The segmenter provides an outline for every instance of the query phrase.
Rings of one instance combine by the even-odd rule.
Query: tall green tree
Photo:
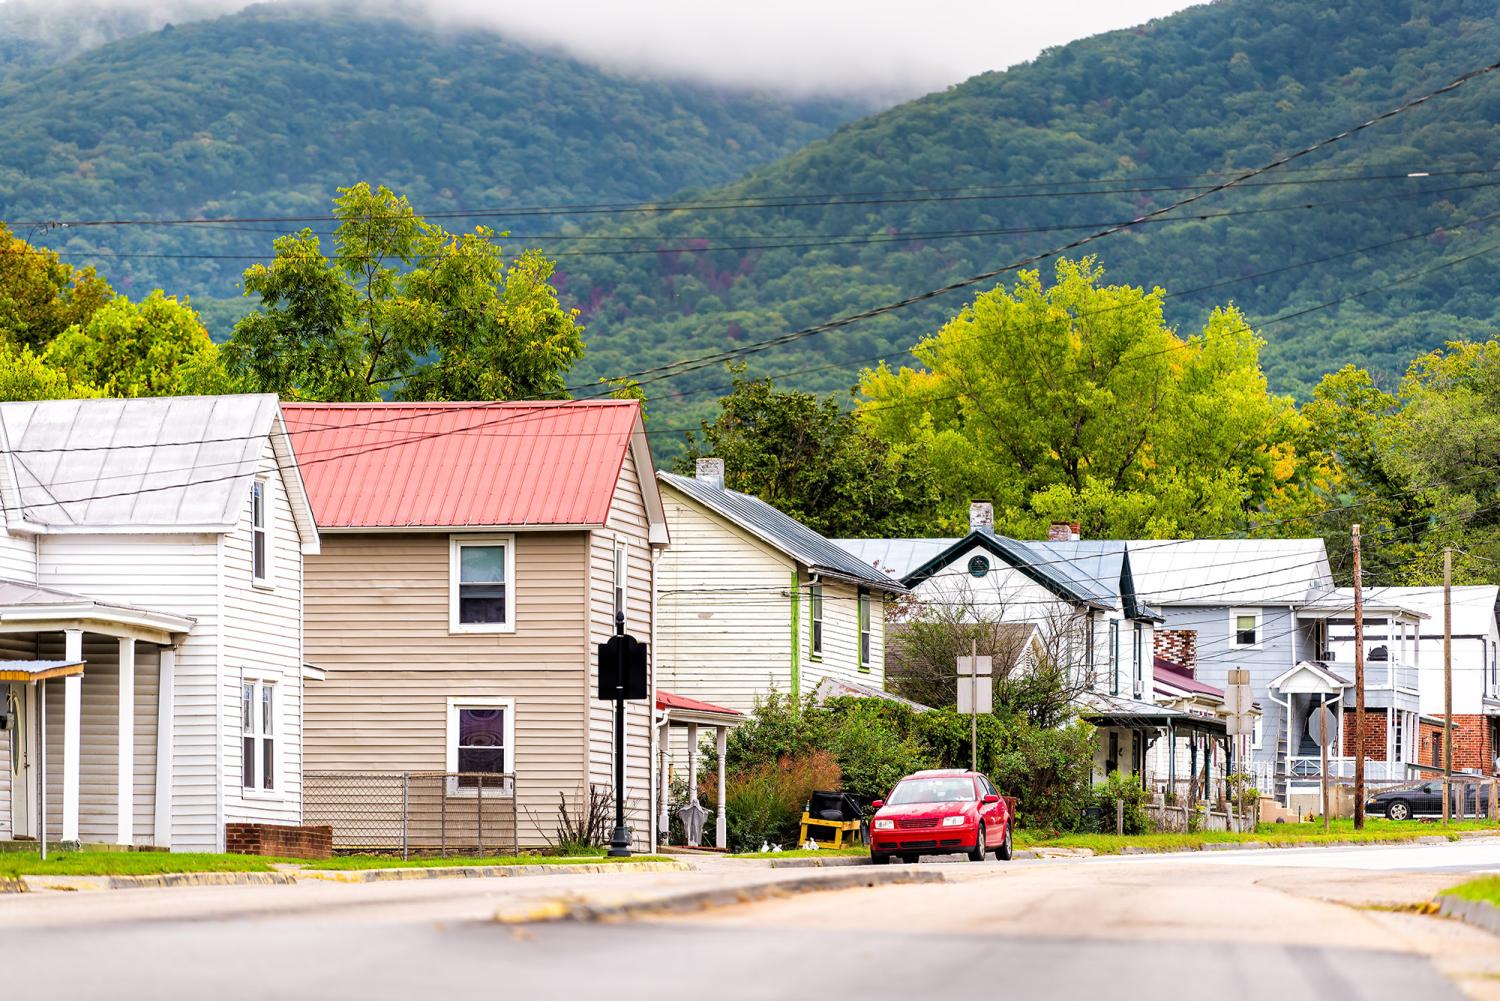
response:
[[[688,433],[686,450],[675,465],[680,472],[690,473],[700,456],[717,456],[725,460],[727,487],[757,496],[829,537],[927,534],[931,528],[930,514],[935,500],[931,478],[921,457],[870,434],[833,394],[821,398],[810,393],[777,390],[770,378],[749,379],[737,374],[730,394],[720,399],[721,410],[713,421],[703,423],[701,434]]]
[[[925,451],[936,471],[940,521],[951,531],[963,528],[968,501],[987,498],[996,504],[997,528],[1024,537],[1044,533],[1048,521],[1081,521],[1087,537],[1200,536],[1238,530],[1254,510],[1297,472],[1289,439],[1295,412],[1289,400],[1270,395],[1259,362],[1260,341],[1232,305],[1213,310],[1199,333],[1181,338],[1162,318],[1162,290],[1102,284],[1103,270],[1094,259],[1059,262],[1051,285],[1036,271],[1021,273],[1013,289],[1001,287],[977,296],[973,304],[912,350],[922,367],[865,371],[860,417],[880,438],[901,448]]]
[[[46,363],[64,373],[72,383],[96,386],[105,396],[126,397],[178,395],[209,395],[233,391],[233,387],[219,360],[219,352],[190,305],[157,290],[138,304],[121,295],[94,312],[85,323],[71,326],[48,345],[42,357]]]
[[[93,312],[112,299],[113,293],[108,284],[90,268],[75,268],[65,262],[51,249],[31,245],[13,234],[0,223],[0,338],[7,344],[39,351],[70,326],[86,321]]]
[[[245,271],[245,294],[259,297],[259,311],[241,319],[223,352],[228,370],[251,389],[311,400],[375,400],[386,394],[415,400],[528,398],[556,398],[565,395],[565,375],[584,350],[577,310],[563,308],[551,283],[553,265],[540,252],[526,251],[508,264],[494,234],[485,228],[455,236],[417,216],[405,197],[362,183],[340,190],[334,204],[337,221],[332,258],[324,254],[319,238],[309,230],[274,240],[275,259]]]

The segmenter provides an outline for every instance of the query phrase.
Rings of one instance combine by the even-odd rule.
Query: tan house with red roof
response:
[[[335,824],[336,847],[399,847],[494,848],[543,845],[554,838],[560,795],[575,810],[587,801],[588,787],[612,788],[612,704],[597,699],[596,646],[613,633],[616,611],[624,611],[626,631],[649,643],[653,637],[655,561],[668,536],[637,402],[596,400],[543,403],[289,404],[284,407],[322,539],[322,552],[306,561],[305,635],[310,673],[305,707],[306,818]],[[626,805],[638,846],[653,844],[652,706],[643,700],[627,713]]]

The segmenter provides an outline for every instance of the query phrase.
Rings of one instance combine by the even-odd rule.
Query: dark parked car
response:
[[[1392,820],[1407,820],[1417,816],[1441,816],[1443,807],[1442,781],[1434,779],[1412,788],[1388,790],[1372,797],[1365,806],[1368,813],[1381,814]],[[1488,814],[1490,807],[1490,785],[1483,784],[1476,790],[1474,781],[1482,776],[1456,776],[1451,792],[1450,813],[1455,815],[1459,812],[1460,796],[1463,804],[1462,812],[1467,815]],[[1466,786],[1461,781],[1462,777],[1470,780]]]

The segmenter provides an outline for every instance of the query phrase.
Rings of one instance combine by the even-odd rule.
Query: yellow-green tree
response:
[[[960,530],[969,500],[986,499],[996,503],[997,529],[1024,537],[1042,534],[1050,521],[1081,521],[1087,537],[1201,536],[1239,530],[1250,513],[1297,473],[1298,462],[1289,440],[1296,416],[1290,400],[1270,395],[1259,362],[1260,341],[1233,305],[1213,309],[1199,332],[1183,337],[1162,318],[1162,289],[1102,284],[1103,270],[1093,258],[1058,262],[1050,285],[1035,271],[1020,273],[1014,287],[987,292],[912,351],[921,367],[892,370],[883,365],[862,375],[860,417],[883,439],[926,451],[939,484],[941,528]]]
[[[19,348],[23,346],[38,351],[69,326],[84,322],[98,308],[109,301],[113,295],[109,285],[89,268],[76,269],[65,263],[51,249],[30,245],[14,235],[0,223],[0,340]]]
[[[73,383],[95,386],[103,395],[121,397],[216,394],[231,391],[231,383],[219,362],[218,351],[191,306],[157,290],[138,304],[121,295],[94,311],[85,323],[69,327],[48,345],[41,359]]]

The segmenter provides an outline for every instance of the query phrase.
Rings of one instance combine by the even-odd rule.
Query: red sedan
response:
[[[1011,810],[984,774],[960,770],[934,770],[915,773],[901,780],[887,799],[873,802],[876,812],[870,825],[870,849],[873,863],[884,864],[899,856],[905,862],[915,862],[922,856],[965,852],[972,861],[982,861],[991,850],[999,860],[1006,861],[1012,857]]]

